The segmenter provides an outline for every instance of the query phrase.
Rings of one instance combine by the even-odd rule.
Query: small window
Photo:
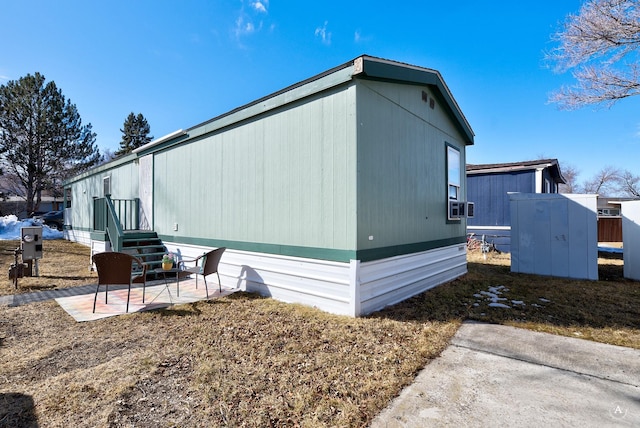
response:
[[[72,200],[72,193],[71,188],[66,188],[65,191],[65,207],[67,208],[71,208]]]
[[[103,196],[111,195],[110,176],[108,176],[103,178]]]
[[[456,201],[460,200],[460,185],[461,181],[460,151],[451,146],[447,146],[447,170],[448,192],[448,199]]]

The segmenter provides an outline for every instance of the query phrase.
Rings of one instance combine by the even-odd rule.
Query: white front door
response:
[[[140,209],[140,230],[153,230],[153,155],[147,155],[139,159],[139,187]]]

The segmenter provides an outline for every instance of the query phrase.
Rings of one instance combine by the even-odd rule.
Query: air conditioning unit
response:
[[[474,202],[467,202],[466,204],[466,208],[467,218],[473,218],[474,216],[474,212],[475,206]]]
[[[449,201],[448,220],[459,220],[460,218],[465,216],[465,203],[457,201]]]
[[[465,217],[471,218],[474,217],[474,209],[475,207],[473,202],[449,201],[448,220],[458,220]]]

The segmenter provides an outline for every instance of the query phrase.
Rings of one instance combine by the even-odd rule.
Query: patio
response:
[[[93,314],[93,304],[96,287],[95,283],[83,286],[4,296],[0,296],[0,304],[12,307],[33,303],[54,300],[72,317],[78,322],[91,321],[126,314],[127,287],[123,285],[109,286],[108,304],[104,304],[105,296],[104,287],[101,287],[97,298],[96,310]],[[175,280],[170,278],[165,281],[161,280],[147,282],[145,304],[141,303],[143,291],[141,284],[134,284],[131,289],[131,294],[128,314],[170,307],[176,305],[220,298],[239,291],[239,289],[222,288],[222,292],[218,291],[217,287],[209,292],[209,297],[207,298],[204,286],[201,280],[197,290],[195,278],[181,278],[180,283],[180,292],[178,297]]]

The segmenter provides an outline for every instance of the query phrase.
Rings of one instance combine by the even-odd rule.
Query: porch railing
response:
[[[112,199],[108,194],[106,197],[94,199],[94,210],[93,227],[94,231],[99,231],[106,232],[111,243],[112,248],[116,251],[121,251],[124,234],[126,230],[137,230],[139,227],[139,199]]]

